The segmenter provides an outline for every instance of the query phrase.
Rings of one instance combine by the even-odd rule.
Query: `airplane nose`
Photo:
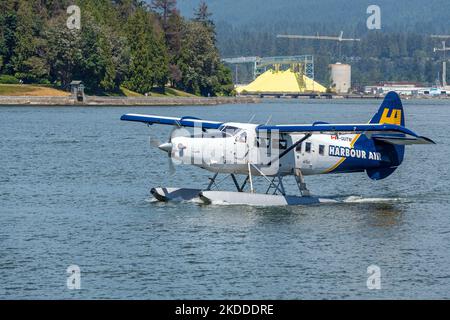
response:
[[[171,143],[165,143],[163,144],[158,147],[159,149],[168,153],[171,153],[172,152],[173,144]]]

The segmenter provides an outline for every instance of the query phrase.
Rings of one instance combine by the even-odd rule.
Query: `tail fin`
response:
[[[369,123],[374,124],[390,124],[399,125],[405,127],[405,118],[403,106],[399,95],[395,92],[389,92],[386,96],[378,111]],[[379,149],[384,154],[388,156],[392,165],[390,168],[382,168],[367,170],[367,173],[370,178],[374,180],[379,180],[384,179],[391,175],[403,161],[405,150],[405,145],[394,145],[382,142],[376,142]]]
[[[399,96],[396,92],[389,92],[386,96],[379,110],[375,115],[370,122],[372,124],[392,124],[399,125],[405,127],[405,117],[403,108],[401,100]]]

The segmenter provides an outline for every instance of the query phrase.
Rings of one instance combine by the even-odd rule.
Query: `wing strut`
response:
[[[299,145],[308,139],[312,136],[312,133],[308,133],[301,139],[295,143],[290,147],[280,154],[277,159],[272,159],[267,165],[267,166],[271,166],[274,160],[279,160],[285,156]]]

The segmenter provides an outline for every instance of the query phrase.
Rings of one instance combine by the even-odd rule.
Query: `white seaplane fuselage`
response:
[[[293,175],[296,169],[300,169],[304,175],[312,175],[329,173],[336,169],[346,156],[348,150],[348,157],[373,158],[374,161],[379,161],[379,154],[361,150],[352,151],[355,140],[360,136],[356,134],[333,135],[327,134],[315,134],[299,145],[291,152],[271,165],[277,165],[277,170],[264,170],[264,165],[277,158],[277,156],[301,139],[305,137],[305,134],[280,134],[279,140],[272,140],[268,137],[261,138],[257,133],[257,125],[242,123],[227,123],[217,130],[209,130],[203,134],[186,136],[174,136],[171,141],[172,159],[177,163],[190,164],[215,173],[236,174],[246,175],[249,171],[248,163],[259,164],[262,172],[267,176],[282,175]],[[258,170],[252,170],[253,175],[262,175]],[[330,156],[330,150],[335,151]]]

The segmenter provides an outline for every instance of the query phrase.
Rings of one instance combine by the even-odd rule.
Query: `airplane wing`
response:
[[[262,125],[256,128],[260,132],[264,131],[266,132],[277,131],[280,133],[299,133],[338,134],[365,134],[375,139],[393,144],[435,144],[431,139],[420,136],[408,129],[402,126],[390,124],[339,124],[317,123],[311,125]]]
[[[405,145],[412,144],[435,144],[431,139],[424,137],[418,135],[412,131],[402,126],[390,124],[331,124],[319,122],[311,125],[261,125],[256,128],[257,132],[266,132],[277,131],[280,133],[299,133],[338,134],[365,134],[377,140],[393,144]],[[149,125],[157,124],[168,125],[174,125],[184,127],[200,127],[203,129],[217,129],[224,124],[223,122],[203,120],[193,117],[169,117],[153,115],[131,114],[126,114],[121,117],[121,121],[128,121],[145,123]]]
[[[121,121],[128,121],[145,123],[149,125],[157,124],[166,125],[174,125],[184,127],[200,127],[206,129],[218,129],[224,122],[209,121],[203,120],[193,117],[184,117],[180,118],[174,117],[168,117],[153,115],[131,114],[126,114],[121,117]]]

